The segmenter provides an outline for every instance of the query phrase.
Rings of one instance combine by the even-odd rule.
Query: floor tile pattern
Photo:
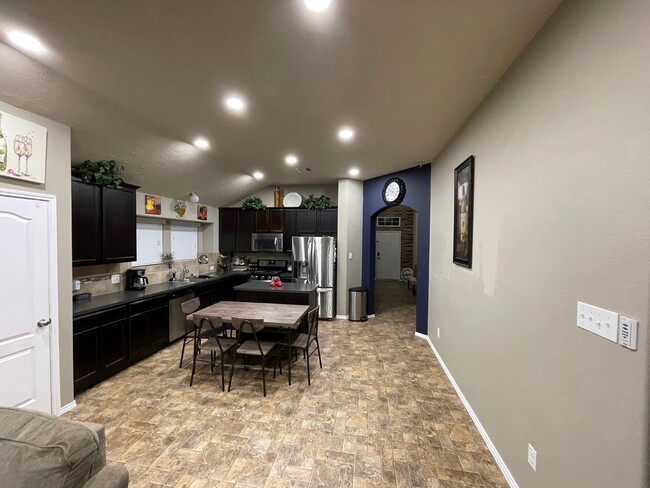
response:
[[[293,370],[293,384],[288,387],[285,376],[267,377],[268,397],[262,397],[260,372],[236,370],[231,393],[220,392],[219,376],[204,366],[196,375],[193,387],[189,387],[190,368],[179,369],[180,344],[175,344],[77,397],[78,407],[64,417],[106,424],[108,461],[128,467],[132,487],[355,487],[504,488],[508,486],[479,434],[425,341],[415,338],[415,301],[403,282],[377,282],[377,317],[365,323],[342,321],[321,322],[320,335],[324,369],[314,368],[311,387],[307,385],[305,360],[299,359]]]

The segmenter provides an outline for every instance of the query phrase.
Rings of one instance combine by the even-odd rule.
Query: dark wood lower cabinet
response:
[[[140,360],[161,349],[164,345],[168,343],[169,325],[169,304],[167,296],[149,299],[131,303],[129,306],[129,349],[131,362],[135,362]]]

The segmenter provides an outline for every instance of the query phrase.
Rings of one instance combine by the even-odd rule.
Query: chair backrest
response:
[[[200,306],[200,298],[194,298],[192,299],[182,303],[181,306],[182,311],[187,315],[191,314],[197,310]]]
[[[318,328],[319,314],[320,306],[318,306],[307,313],[307,318],[308,337],[309,342],[312,338],[316,338],[318,333]]]
[[[260,331],[264,329],[264,319],[248,319],[244,318],[232,317],[231,322],[233,327],[240,332],[247,333],[255,334]]]
[[[209,327],[212,331],[212,336],[217,342],[223,354],[223,348],[220,341],[219,334],[223,329],[223,322],[221,317],[215,317],[211,318],[205,317],[195,317],[194,322],[197,328],[197,336],[200,340],[197,344],[200,350],[201,340],[200,341],[201,335],[203,329]]]

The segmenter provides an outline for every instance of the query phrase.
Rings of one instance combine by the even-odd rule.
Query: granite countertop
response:
[[[244,283],[233,288],[234,291],[266,292],[273,293],[289,293],[308,294],[314,291],[318,288],[318,285],[313,283],[285,283],[280,287],[277,288],[269,286],[269,282],[252,281]]]
[[[90,299],[73,302],[73,318],[106,309],[123,305],[139,300],[152,298],[180,291],[187,290],[191,288],[224,280],[234,276],[243,276],[245,273],[234,271],[226,271],[209,274],[210,278],[201,279],[189,282],[183,281],[172,281],[149,285],[144,290],[130,291],[124,291],[102,295],[95,296]]]

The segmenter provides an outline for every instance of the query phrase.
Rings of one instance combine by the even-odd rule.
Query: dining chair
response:
[[[194,341],[196,333],[192,315],[200,306],[200,298],[193,298],[193,299],[186,301],[181,304],[181,309],[186,316],[185,323],[185,332],[183,336],[183,342],[179,368],[182,368],[183,361],[186,344]]]
[[[310,386],[310,364],[309,357],[317,351],[320,367],[322,370],[322,363],[318,337],[319,311],[320,307],[317,307],[307,313],[307,334],[303,333],[298,335],[291,345],[292,348],[303,351],[303,356],[306,357],[308,379],[308,383]],[[315,343],[316,347],[310,351],[309,350],[312,344]]]
[[[275,379],[276,366],[280,367],[280,373],[282,373],[281,367],[278,356],[273,354],[275,349],[278,344],[274,342],[264,341],[260,341],[258,335],[264,328],[264,319],[249,319],[232,317],[231,322],[233,328],[238,331],[238,335],[242,338],[245,333],[253,338],[246,340],[235,348],[231,368],[228,391],[230,391],[236,360],[238,356],[247,357],[259,357],[261,361],[261,366],[263,385],[263,393],[266,397],[266,384],[265,375],[267,358],[272,357],[275,359],[273,371],[273,376]],[[248,364],[243,364],[236,367],[247,369],[257,369]]]
[[[213,372],[218,358],[220,360],[221,378],[221,383],[222,391],[225,391],[224,358],[226,354],[231,352],[238,343],[237,339],[224,336],[219,333],[223,330],[222,323],[222,319],[218,317],[211,319],[207,317],[196,317],[194,320],[197,334],[194,342],[194,349],[192,370],[190,382],[190,386],[192,386],[196,368],[196,361],[209,362]],[[198,358],[202,351],[208,351],[210,354],[210,359]],[[205,328],[209,333],[209,337],[205,338],[203,334]]]

